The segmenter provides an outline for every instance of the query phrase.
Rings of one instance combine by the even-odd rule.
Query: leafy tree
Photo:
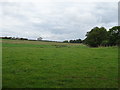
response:
[[[70,40],[69,42],[71,43],[75,43],[75,40]]]
[[[81,39],[77,39],[75,40],[71,40],[68,42],[73,43],[82,43],[82,40]]]
[[[40,41],[44,38],[40,37],[36,39],[38,40],[39,41]]]
[[[62,42],[64,43],[68,43],[70,41],[66,40],[64,41]]]
[[[108,34],[106,29],[104,27],[98,28],[100,27],[96,27],[94,28],[89,32],[87,32],[86,36],[88,37],[84,40],[86,44],[87,44],[92,47],[96,47],[100,46],[103,41],[107,39]]]
[[[82,40],[81,39],[77,39],[76,42],[77,43],[82,43]]]
[[[108,32],[109,36],[109,43],[111,46],[120,44],[120,26],[115,26],[111,28],[111,30],[110,28]]]
[[[102,40],[101,46],[105,46],[105,47],[109,45],[109,41],[108,40],[104,40],[103,42]]]

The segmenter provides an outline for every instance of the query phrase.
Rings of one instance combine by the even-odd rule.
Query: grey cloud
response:
[[[118,4],[119,3],[110,2],[112,3],[107,3],[103,2],[105,3],[99,3],[97,4],[95,10],[96,8],[96,10],[95,14],[99,17],[101,17],[100,20],[101,18],[101,22],[106,23],[116,22],[118,19],[118,6],[117,8]]]
[[[114,5],[118,4],[113,2],[103,3],[99,2],[87,3],[75,3],[58,2],[54,2],[50,3],[2,3],[2,6],[0,3],[0,8],[2,8],[3,16],[2,14],[4,25],[2,26],[1,24],[0,29],[2,29],[3,30],[2,35],[5,36],[16,36],[23,37],[34,38],[34,39],[42,35],[43,39],[52,40],[59,40],[59,41],[63,40],[67,40],[79,38],[84,39],[85,37],[86,32],[96,26],[104,26],[108,28],[113,26],[116,25],[117,25],[117,6]]]

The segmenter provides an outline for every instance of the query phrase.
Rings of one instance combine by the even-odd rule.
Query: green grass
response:
[[[3,49],[2,55],[3,55],[2,59],[3,69],[3,88],[117,88],[118,84],[118,51],[117,47],[112,47],[90,48],[86,46],[78,44],[69,44],[61,43],[47,42],[29,41],[25,41],[13,40],[11,41],[3,40],[3,46],[2,51]]]
[[[13,44],[7,43],[3,43],[2,46],[5,47],[20,47],[18,48],[25,47],[38,47],[43,48],[48,47],[49,48],[53,46],[51,45],[40,45],[28,44]]]

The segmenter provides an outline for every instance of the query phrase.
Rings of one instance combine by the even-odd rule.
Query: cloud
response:
[[[118,16],[117,11],[117,2],[70,2],[66,1],[62,2],[48,1],[49,2],[36,2],[38,3],[32,2],[2,2],[0,3],[0,7],[2,11],[2,13],[0,13],[0,17],[2,17],[2,25],[1,23],[0,28],[2,31],[2,36],[6,36],[25,37],[35,39],[38,37],[43,37],[43,39],[50,40],[56,40],[60,41],[73,39],[77,39],[79,38],[84,39],[85,37],[86,32],[90,31],[93,27],[98,26],[103,26],[107,28],[107,29],[113,26],[117,25]]]

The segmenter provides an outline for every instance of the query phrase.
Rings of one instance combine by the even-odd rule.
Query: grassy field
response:
[[[3,40],[2,43],[2,50],[3,78],[3,88],[117,88],[118,86],[118,48],[116,47],[106,47],[94,48],[90,48],[84,45],[76,44],[58,43],[52,42],[32,41],[9,40]]]

